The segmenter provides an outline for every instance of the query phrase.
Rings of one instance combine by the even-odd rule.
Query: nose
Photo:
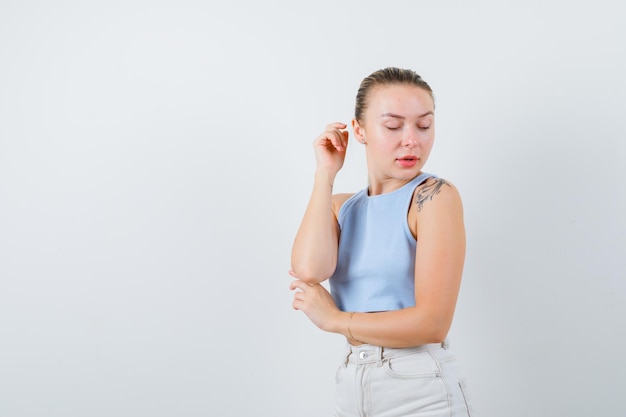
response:
[[[402,145],[408,147],[415,147],[418,143],[418,133],[416,132],[412,129],[408,129],[405,133],[402,141]]]

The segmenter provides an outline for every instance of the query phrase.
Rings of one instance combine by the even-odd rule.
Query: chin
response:
[[[413,168],[409,170],[404,170],[398,173],[397,176],[398,179],[407,180],[411,180],[420,174],[421,170],[421,168]]]

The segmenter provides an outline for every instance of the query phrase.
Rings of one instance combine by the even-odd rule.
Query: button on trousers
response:
[[[365,344],[358,346],[346,345],[346,350],[336,374],[336,402],[335,417],[472,417],[465,381],[459,374],[457,361],[445,342],[441,344],[431,344],[399,349],[387,348]]]

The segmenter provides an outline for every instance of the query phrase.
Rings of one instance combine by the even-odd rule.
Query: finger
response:
[[[329,141],[331,146],[339,150],[341,150],[343,143],[343,137],[342,132],[336,129],[331,130],[327,130],[322,133],[316,138],[315,143],[322,146],[329,147]]]
[[[342,136],[342,140],[343,148],[345,149],[347,146],[349,142],[349,132],[347,131],[343,131],[341,132]]]
[[[344,132],[336,129],[324,132],[326,139],[330,141],[333,146],[339,151],[343,151],[345,149],[345,145]]]
[[[291,268],[288,272],[290,276],[291,275],[293,277],[298,278],[298,277],[292,269]]]
[[[291,282],[289,287],[291,291],[292,290],[299,289],[299,290],[304,291],[304,288],[308,285],[302,281],[298,279]]]
[[[336,134],[335,139],[336,137],[337,141],[335,144],[334,142],[335,148],[339,151],[343,151],[346,149],[348,141],[349,136],[349,132],[344,130],[338,131],[340,130],[335,130]]]
[[[341,131],[347,127],[347,124],[340,122],[334,122],[326,125],[325,132],[332,132],[336,137],[337,141],[331,139],[331,141],[337,150],[341,150],[345,149],[345,144],[347,137],[347,132]]]
[[[327,125],[326,126],[325,130],[346,129],[345,128],[348,126],[344,123],[340,122],[334,122]]]

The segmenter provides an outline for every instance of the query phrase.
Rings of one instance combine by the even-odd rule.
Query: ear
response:
[[[355,138],[356,138],[358,142],[363,143],[364,142],[366,137],[364,128],[360,125],[357,119],[352,119],[352,127],[354,132]]]

